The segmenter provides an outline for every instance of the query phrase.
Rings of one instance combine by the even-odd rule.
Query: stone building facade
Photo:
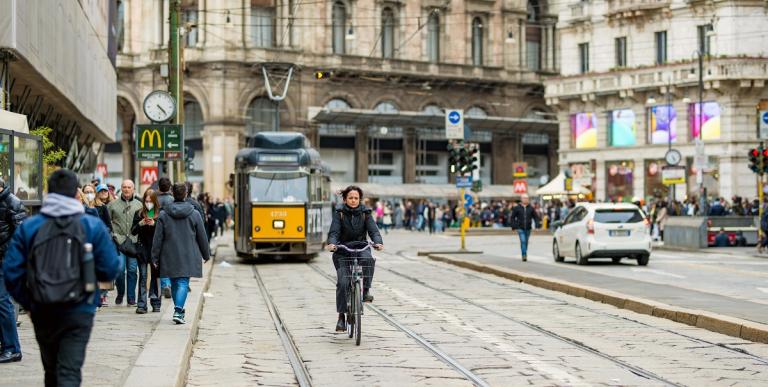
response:
[[[699,178],[710,195],[731,198],[732,194],[750,198],[757,197],[756,177],[747,167],[747,150],[758,145],[757,106],[768,109],[768,92],[764,86],[768,75],[768,41],[767,37],[768,9],[763,1],[651,0],[565,1],[558,13],[559,54],[562,63],[561,75],[545,80],[547,104],[556,110],[560,124],[560,166],[570,167],[581,184],[591,186],[598,200],[628,201],[633,198],[667,198],[670,190],[662,184],[661,170],[666,164],[664,156],[670,146],[682,152],[681,165],[685,167],[686,183],[675,186],[677,200],[700,196]],[[706,165],[698,169],[695,161],[697,138],[702,139]],[[703,74],[703,88],[699,105],[699,73]],[[699,71],[699,52],[703,60],[703,72]]]
[[[275,107],[279,106],[279,129],[305,132],[331,167],[335,181],[449,184],[446,143],[441,125],[433,128],[371,120],[377,113],[441,115],[446,108],[464,109],[466,116],[478,118],[476,127],[471,127],[471,140],[480,143],[483,165],[480,172],[485,184],[512,184],[511,162],[529,161],[531,178],[539,179],[556,173],[557,127],[543,98],[542,77],[557,72],[555,16],[544,1],[442,0],[395,1],[365,0],[335,0],[304,2],[289,0],[185,0],[181,9],[185,23],[184,74],[186,139],[195,152],[194,169],[187,174],[215,196],[227,195],[225,184],[234,164],[234,155],[256,132],[275,129]],[[133,125],[147,122],[140,107],[143,99],[151,90],[168,88],[160,66],[167,61],[167,1],[119,0],[118,5],[118,143],[110,146],[104,158],[126,177],[137,177],[131,138]],[[285,100],[277,105],[268,98],[260,64],[267,62],[290,62],[297,66]],[[335,121],[332,116],[321,123],[315,119],[319,111],[338,112],[347,110],[366,118],[365,124]],[[329,79],[315,79],[316,70],[329,73]]]

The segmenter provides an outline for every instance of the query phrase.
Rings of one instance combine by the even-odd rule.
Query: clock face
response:
[[[668,164],[673,165],[677,165],[681,160],[681,155],[679,151],[673,149],[673,150],[668,151],[665,157],[666,160]]]
[[[164,91],[153,91],[144,99],[144,113],[152,122],[164,122],[168,121],[175,116],[176,108],[176,103],[173,97],[168,93]]]

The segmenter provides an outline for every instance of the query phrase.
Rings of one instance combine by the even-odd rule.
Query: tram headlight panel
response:
[[[284,229],[285,227],[285,221],[283,220],[273,220],[273,228],[276,229]]]

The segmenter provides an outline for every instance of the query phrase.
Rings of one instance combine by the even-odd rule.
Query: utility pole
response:
[[[181,0],[170,0],[169,3],[169,56],[168,54],[169,61],[168,65],[169,71],[169,92],[175,98],[177,110],[175,117],[175,124],[183,125],[184,121],[183,112],[183,84],[182,65],[183,49],[181,45],[180,26]],[[182,169],[177,161],[167,161],[169,179],[174,182],[174,169],[178,170],[178,180],[182,181],[184,177]]]
[[[667,112],[668,130],[667,134],[668,140],[668,152],[672,150],[672,110],[673,110],[671,98],[671,76],[667,83],[666,94]],[[675,194],[676,184],[670,184],[668,188],[669,199],[668,203],[670,207],[675,199]]]
[[[702,135],[703,131],[702,125],[703,119],[703,91],[704,87],[703,80],[703,56],[702,47],[697,50],[698,58],[698,73],[699,77],[698,84],[698,90],[699,94],[698,99],[698,129],[699,127],[698,137],[699,141],[703,141]],[[697,168],[697,173],[699,177],[700,175],[699,182],[700,206],[700,216],[707,216],[708,212],[708,205],[706,188],[704,186],[704,180],[702,168]]]

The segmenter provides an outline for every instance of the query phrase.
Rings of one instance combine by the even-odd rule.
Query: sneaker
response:
[[[128,301],[127,304],[128,307],[133,307],[137,305],[136,301]]]
[[[173,322],[177,324],[185,324],[185,311],[183,310],[179,312],[179,311],[174,312],[173,318]]]
[[[18,362],[22,360],[22,354],[21,352],[15,353],[11,351],[5,351],[0,354],[0,363],[5,363]]]
[[[366,289],[365,291],[364,289],[363,300],[364,302],[369,303],[373,302],[374,298],[370,289]]]
[[[122,305],[123,301],[123,298],[120,296],[118,296],[115,301],[115,305]]]
[[[158,306],[152,306],[152,311],[153,313],[157,313],[161,311],[161,308]]]
[[[336,328],[336,332],[342,332],[346,331],[347,327],[346,321],[344,315],[345,314],[340,314],[337,323]]]
[[[525,262],[527,261],[527,255],[522,255],[522,261]]]
[[[136,310],[136,313],[139,314],[146,314],[148,312],[147,308],[138,307]]]
[[[109,306],[108,299],[107,295],[102,295],[100,299],[100,307],[107,307]]]
[[[162,293],[163,297],[168,299],[171,298],[171,288],[169,287],[165,287],[162,289]]]

